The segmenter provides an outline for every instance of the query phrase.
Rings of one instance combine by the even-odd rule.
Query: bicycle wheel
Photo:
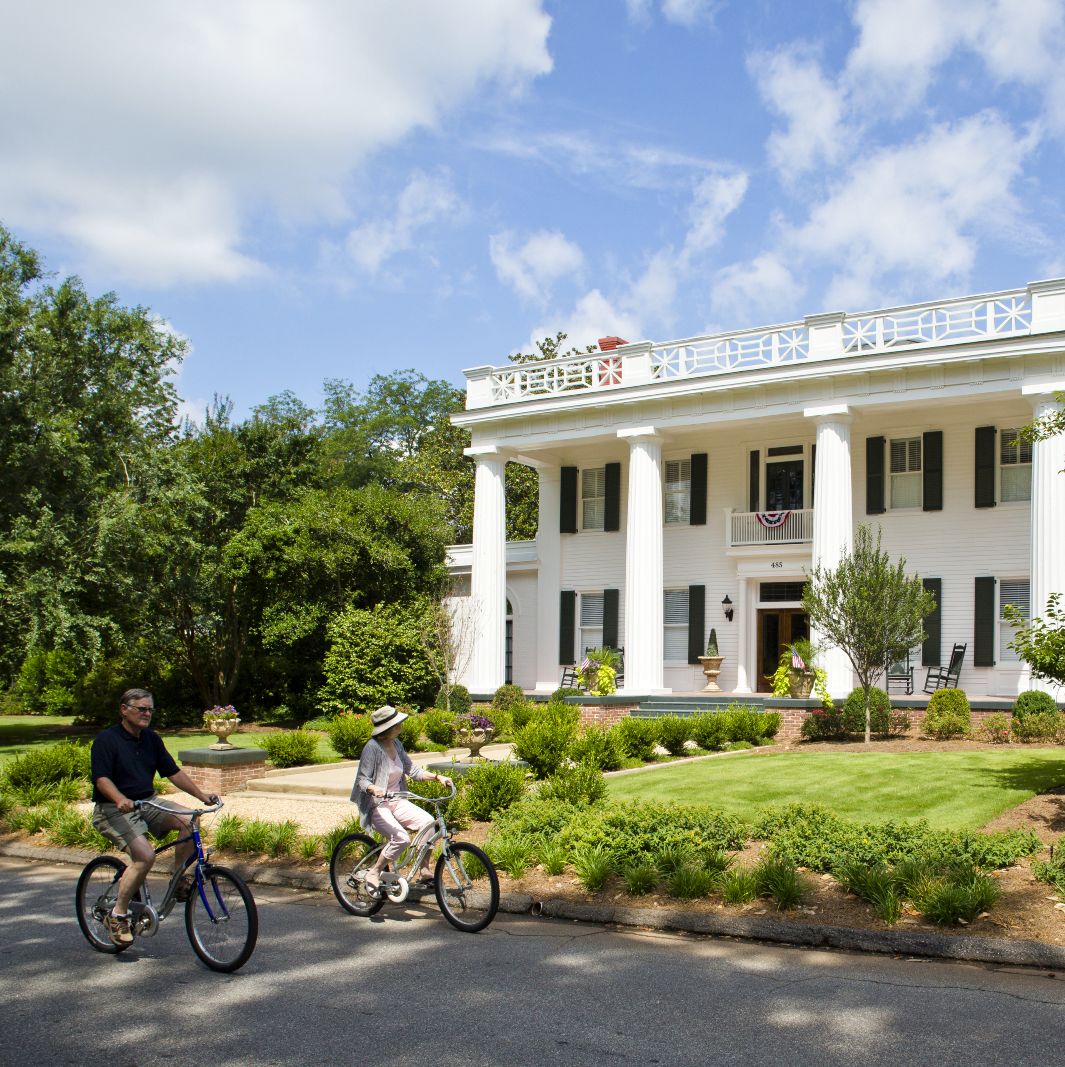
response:
[[[197,886],[185,904],[185,930],[195,953],[212,970],[228,973],[238,970],[250,957],[256,944],[258,929],[257,909],[250,890],[238,875],[224,867],[210,865],[201,868],[203,886]]]
[[[334,848],[330,861],[330,883],[337,900],[345,910],[354,915],[367,916],[375,914],[384,904],[384,898],[371,895],[366,891],[365,874],[377,859],[381,846],[367,835],[356,833],[345,836]]]
[[[104,918],[111,910],[116,899],[119,880],[127,866],[115,856],[104,855],[91,860],[83,870],[78,881],[76,891],[76,912],[79,925],[84,936],[97,951],[112,954],[116,954],[128,948],[129,944],[118,945],[112,941],[104,924]]]
[[[436,899],[443,914],[452,925],[465,932],[476,932],[486,927],[494,918],[499,906],[499,885],[494,865],[482,849],[467,842],[445,843],[444,849],[436,864],[434,879]]]

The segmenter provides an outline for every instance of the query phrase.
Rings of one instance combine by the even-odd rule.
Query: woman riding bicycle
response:
[[[351,798],[358,806],[361,825],[365,831],[376,830],[387,840],[376,861],[366,874],[366,888],[374,893],[380,888],[380,875],[386,866],[402,853],[411,840],[411,836],[433,822],[433,817],[407,800],[397,798],[387,799],[386,794],[404,790],[406,777],[417,781],[430,780],[451,784],[447,777],[425,771],[413,764],[398,738],[402,723],[408,716],[387,704],[372,713],[372,734],[361,755]],[[433,879],[428,855],[419,874],[419,884],[430,885]]]

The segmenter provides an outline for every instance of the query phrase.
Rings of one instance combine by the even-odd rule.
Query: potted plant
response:
[[[782,649],[777,667],[772,679],[774,695],[798,698],[807,698],[815,688],[823,703],[827,698],[826,680],[828,672],[814,663],[818,651],[807,638],[800,638]]]
[[[211,748],[221,750],[226,750],[236,747],[228,742],[228,737],[233,733],[238,731],[241,721],[235,707],[229,705],[225,706],[215,706],[203,713],[203,720],[205,727],[219,739]]]
[[[703,692],[719,692],[720,688],[716,680],[720,672],[724,657],[719,655],[716,632],[716,628],[712,628],[707,643],[705,656],[697,657],[707,682]]]
[[[490,742],[495,732],[494,722],[486,716],[474,713],[470,713],[460,717],[456,724],[456,737],[459,744],[469,749],[469,755],[471,759],[478,757],[483,746]]]
[[[591,696],[606,696],[616,692],[616,672],[621,663],[621,656],[617,650],[605,646],[600,648],[587,649],[585,658],[577,669],[582,684]]]

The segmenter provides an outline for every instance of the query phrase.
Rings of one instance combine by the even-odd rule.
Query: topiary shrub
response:
[[[508,808],[522,798],[527,790],[527,773],[524,768],[508,762],[478,764],[464,776],[464,790],[470,814],[474,820],[490,821],[495,814]]]
[[[659,738],[658,720],[629,715],[622,719],[615,728],[619,731],[622,744],[628,756],[645,762],[651,761],[654,757],[654,750]]]
[[[521,687],[510,683],[499,686],[493,695],[492,704],[493,709],[509,710],[516,705],[525,701],[525,696]]]
[[[370,738],[372,731],[372,721],[368,715],[357,715],[348,711],[335,717],[329,725],[328,732],[331,744],[338,754],[344,758],[352,760],[359,758],[366,743]]]
[[[529,764],[537,778],[545,778],[555,773],[569,755],[569,751],[577,732],[577,709],[558,704],[549,704],[538,710],[527,723],[515,733],[514,750],[516,756]]]
[[[924,734],[938,740],[969,736],[971,728],[970,723],[970,705],[965,692],[959,689],[940,689],[933,693],[929,700],[923,726]]]
[[[689,718],[677,715],[666,715],[658,718],[657,723],[659,734],[658,739],[660,744],[672,755],[679,756],[685,753],[685,743],[691,739],[691,723]]]
[[[752,745],[757,745],[763,742],[765,727],[764,716],[761,712],[737,705],[733,705],[720,715],[726,740],[730,742],[744,741]]]
[[[767,740],[774,738],[781,728],[783,724],[783,716],[777,712],[766,712],[761,715],[761,722],[763,738]]]
[[[468,688],[460,684],[456,684],[449,687],[443,687],[438,691],[434,706],[438,709],[452,712],[457,715],[468,714],[472,706],[472,700]]]
[[[1049,693],[1037,690],[1027,690],[1017,696],[1012,709],[1014,723],[1024,719],[1033,714],[1058,713],[1057,703]]]
[[[707,751],[720,751],[729,740],[726,727],[726,722],[722,714],[711,712],[703,712],[691,716],[690,725],[692,738],[698,747]]]
[[[844,729],[848,734],[865,734],[865,690],[861,687],[857,687],[849,694],[844,703],[842,714]],[[884,691],[878,688],[871,688],[869,692],[870,714],[870,729],[872,734],[885,735],[890,732],[891,724],[890,716],[891,712],[890,699]]]
[[[257,738],[276,768],[283,768],[316,763],[318,739],[314,733],[300,730],[273,733],[264,733]]]
[[[423,722],[426,738],[435,744],[451,747],[455,742],[458,718],[455,713],[444,710],[435,709],[424,714]]]
[[[558,701],[564,701],[565,698],[573,696],[580,697],[583,691],[578,688],[572,687],[560,687],[551,694],[551,702]]]
[[[604,771],[620,769],[626,757],[626,752],[620,734],[616,728],[590,726],[573,741],[569,751],[570,758],[579,764],[590,766]]]

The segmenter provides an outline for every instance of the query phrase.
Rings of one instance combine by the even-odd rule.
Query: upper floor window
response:
[[[606,487],[606,468],[583,469],[581,479],[582,519],[582,527],[586,530],[604,530]]]
[[[890,508],[907,508],[920,507],[922,503],[922,440],[920,436],[903,439],[891,439],[890,444]]]
[[[1027,623],[1030,616],[1030,580],[1014,580],[1002,579],[999,583],[999,653],[998,658],[1000,662],[1016,662],[1020,659],[1015,651],[1008,647],[1019,627]],[[1016,624],[1005,618],[1005,610],[1006,605],[1011,605],[1021,613],[1025,623]]]
[[[604,593],[580,593],[579,628],[579,641],[580,657],[582,660],[586,649],[602,647],[603,639],[604,611]]]
[[[691,459],[665,461],[664,502],[664,524],[688,524],[690,520],[691,486]]]
[[[664,660],[668,662],[688,662],[689,590],[685,589],[664,591],[664,625],[663,646]]]
[[[1031,500],[1032,443],[1021,440],[1019,429],[1003,429],[1000,433],[1000,447],[999,452],[1001,476],[1001,498],[1003,502]]]

